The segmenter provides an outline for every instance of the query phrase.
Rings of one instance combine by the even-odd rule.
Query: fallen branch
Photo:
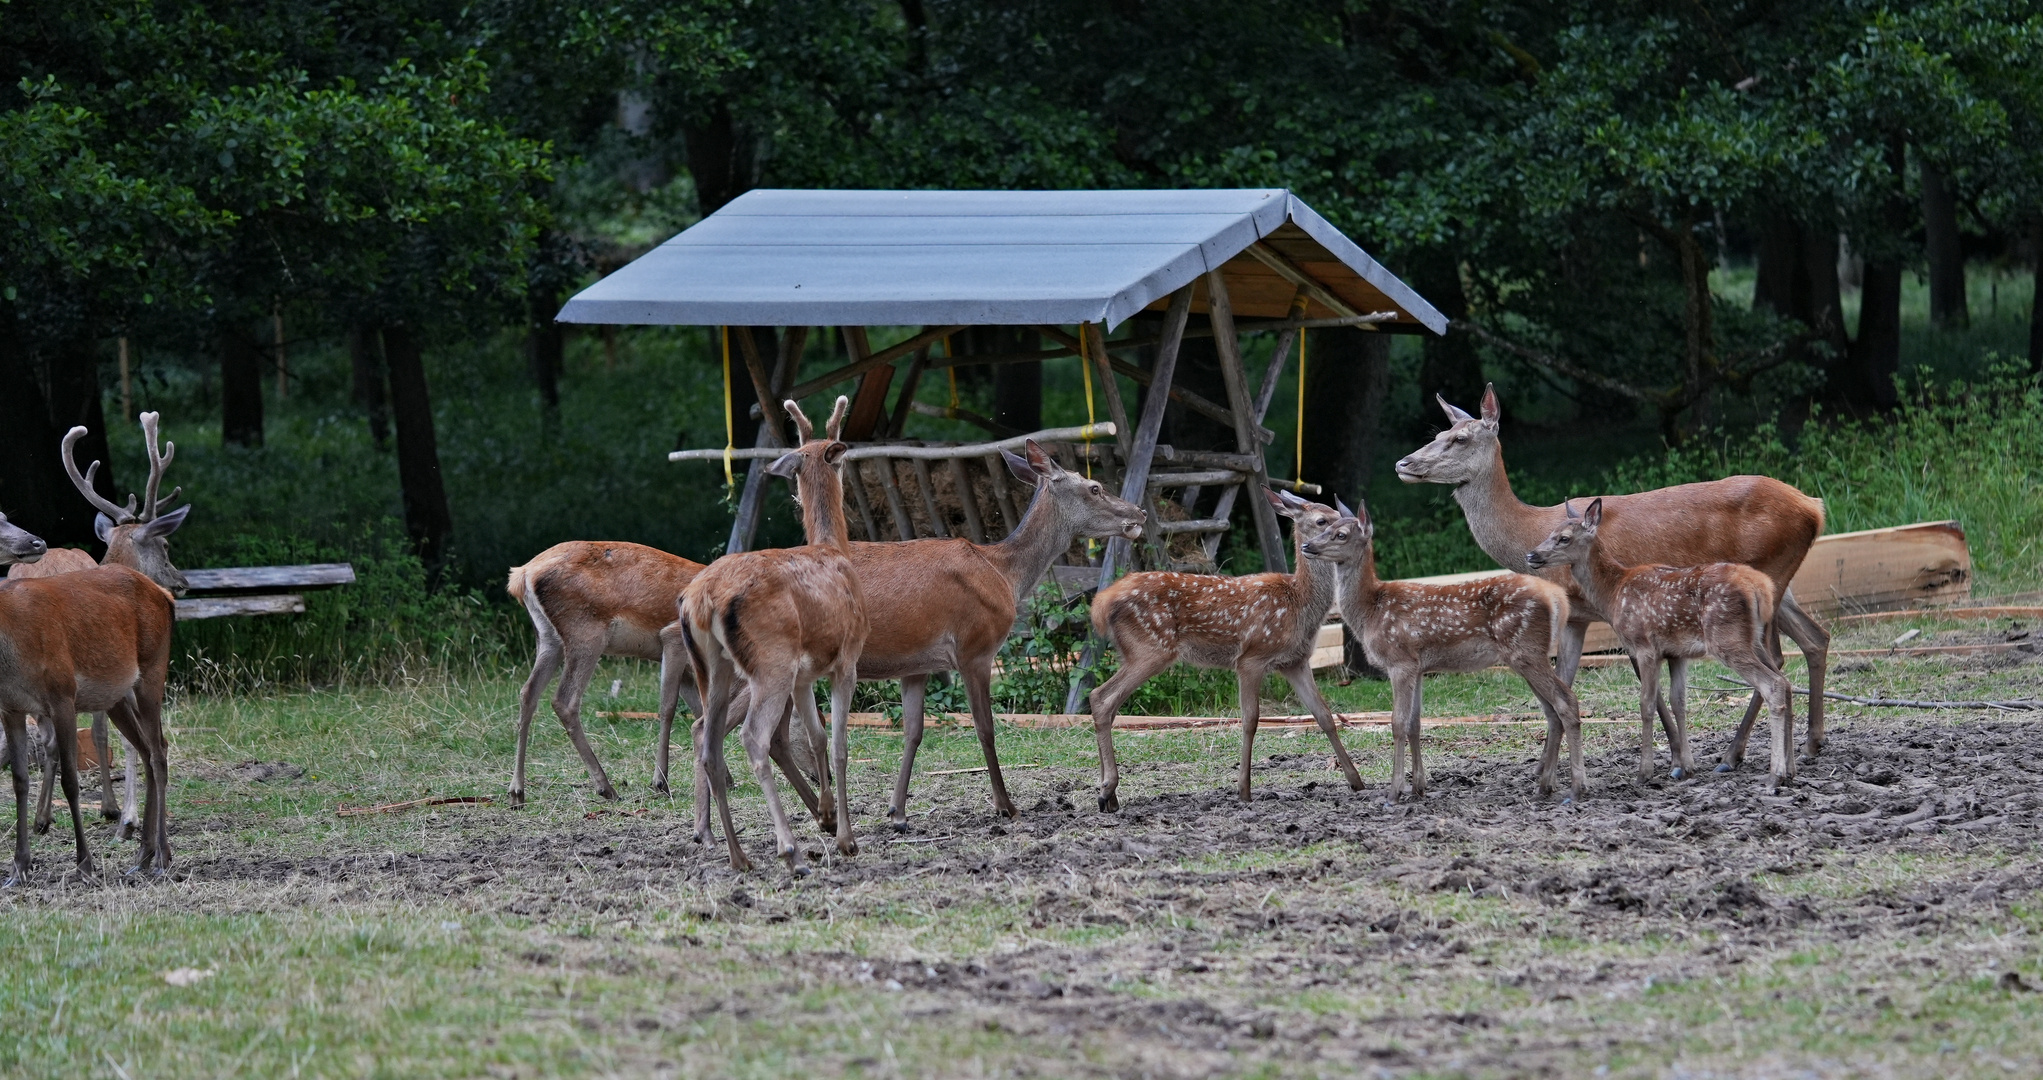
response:
[[[1874,698],[1840,693],[1826,690],[1823,696],[1829,699],[1875,707],[1912,708],[1935,710],[1966,710],[1989,709],[2005,711],[2043,711],[2043,700],[2031,698],[1997,701],[1973,700],[1969,701]],[[1747,693],[1753,689],[1747,682],[1717,675],[1722,681],[1731,683],[1740,688],[1736,690],[1707,690],[1713,693]],[[1806,688],[1790,686],[1791,693],[1807,696],[1811,692]]]
[[[929,776],[971,774],[987,772],[989,767],[983,766],[979,767],[935,770],[929,771],[924,774]],[[1027,769],[1040,768],[1041,764],[1029,763],[1002,765],[1003,770]]]
[[[456,796],[452,797],[431,797],[374,806],[358,807],[337,807],[335,812],[338,817],[361,816],[401,812],[412,808],[441,805],[481,805],[493,802],[493,796]]]
[[[908,845],[913,844],[928,844],[955,839],[955,835],[948,835],[939,837],[902,839],[891,839],[886,842],[890,844]]]

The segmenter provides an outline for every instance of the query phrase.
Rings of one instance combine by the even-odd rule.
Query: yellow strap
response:
[[[722,335],[723,400],[727,439],[723,457],[723,463],[727,487],[734,486],[735,482],[732,465],[734,442],[733,396],[731,377],[731,356],[729,326],[720,327]],[[763,412],[766,403],[761,403]]]
[[[1087,429],[1083,440],[1088,446],[1092,440],[1091,428],[1095,425],[1095,407],[1093,385],[1090,372],[1089,342],[1087,332],[1087,324],[1082,323],[1077,326],[1080,347],[1079,351],[1084,387],[1087,411]],[[1085,461],[1085,470],[1087,477],[1091,479],[1091,456],[1088,451]]]
[[[1305,328],[1300,328],[1298,337],[1300,358],[1298,368],[1297,410],[1295,440],[1294,485],[1303,482],[1302,466],[1303,452],[1304,409],[1306,392],[1306,348],[1307,332]]]

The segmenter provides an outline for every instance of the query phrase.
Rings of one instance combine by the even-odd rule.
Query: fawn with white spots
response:
[[[818,677],[831,680],[831,768],[819,768],[818,810],[826,831],[834,830],[840,853],[856,854],[844,777],[848,764],[847,722],[859,661],[870,626],[863,593],[849,557],[839,467],[850,447],[836,438],[850,401],[840,396],[823,439],[813,439],[808,421],[793,401],[784,403],[803,433],[804,443],[777,460],[768,471],[794,479],[808,546],[731,554],[707,566],[690,582],[679,603],[679,645],[686,652],[705,697],[697,747],[698,777],[705,778],[722,823],[733,869],[749,869],[750,864],[738,842],[729,807],[729,777],[722,750],[732,704],[742,680],[751,695],[739,735],[768,804],[780,857],[798,874],[797,850],[775,783],[769,749],[791,701],[821,764],[824,739],[812,688]]]
[[[1090,695],[1103,776],[1097,802],[1103,812],[1117,811],[1118,769],[1111,732],[1119,709],[1141,684],[1179,661],[1206,668],[1231,668],[1236,672],[1243,727],[1238,795],[1244,803],[1251,799],[1251,758],[1264,679],[1274,669],[1288,681],[1331,742],[1338,763],[1353,789],[1363,785],[1311,673],[1310,661],[1317,633],[1334,599],[1332,575],[1300,555],[1292,574],[1266,573],[1234,577],[1159,571],[1130,574],[1098,593],[1091,607],[1092,624],[1119,652],[1122,667]],[[1286,493],[1265,492],[1281,514],[1293,520],[1294,540],[1301,545],[1340,518],[1339,511]]]
[[[1585,782],[1577,699],[1549,665],[1549,654],[1570,613],[1566,593],[1558,584],[1519,573],[1452,585],[1378,580],[1373,555],[1373,528],[1365,506],[1302,546],[1305,557],[1335,566],[1341,618],[1359,638],[1369,661],[1388,672],[1394,693],[1392,799],[1400,798],[1405,786],[1405,754],[1409,748],[1411,793],[1423,798],[1426,777],[1421,750],[1423,675],[1433,672],[1467,672],[1504,664],[1525,680],[1539,701],[1549,726],[1538,782],[1541,795],[1551,793],[1563,734],[1570,745],[1571,798],[1580,799]]]
[[[1670,671],[1670,697],[1674,715],[1669,735],[1679,775],[1692,775],[1694,768],[1686,737],[1685,704],[1687,661],[1707,655],[1726,664],[1753,686],[1768,709],[1772,733],[1772,785],[1776,787],[1795,776],[1790,689],[1767,644],[1766,631],[1774,616],[1774,581],[1760,571],[1738,563],[1722,562],[1683,568],[1658,565],[1624,566],[1598,540],[1604,514],[1603,500],[1597,498],[1578,518],[1570,504],[1563,504],[1569,519],[1525,557],[1534,568],[1568,566],[1577,584],[1609,618],[1641,679],[1640,778],[1650,777],[1653,770],[1652,725],[1657,710],[1659,663],[1665,658]]]
[[[1603,541],[1620,564],[1692,566],[1718,562],[1740,563],[1758,569],[1773,582],[1774,614],[1767,645],[1777,664],[1782,661],[1779,636],[1784,633],[1802,647],[1811,691],[1806,753],[1816,755],[1823,741],[1823,698],[1829,635],[1796,601],[1788,586],[1824,527],[1824,503],[1775,478],[1748,475],[1605,497]],[[1430,443],[1397,462],[1397,473],[1404,482],[1452,484],[1478,545],[1504,569],[1519,570],[1525,554],[1566,521],[1562,506],[1536,507],[1522,503],[1513,492],[1505,468],[1499,438],[1500,411],[1494,388],[1485,391],[1478,418],[1440,400],[1451,424]],[[1570,589],[1571,616],[1562,638],[1558,668],[1561,679],[1572,684],[1589,623],[1608,616],[1562,572],[1541,575]],[[1739,765],[1763,698],[1753,695],[1722,770]]]

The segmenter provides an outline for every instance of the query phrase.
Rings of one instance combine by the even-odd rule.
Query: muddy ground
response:
[[[1093,812],[1089,768],[1010,773],[1023,816],[996,821],[978,775],[923,777],[907,836],[883,827],[886,759],[854,768],[862,854],[838,859],[808,826],[810,873],[794,879],[768,857],[770,834],[755,786],[738,789],[740,831],[760,869],[741,875],[691,841],[687,804],[635,801],[587,816],[487,809],[414,812],[379,851],[373,833],[333,842],[322,821],[262,822],[235,810],[179,820],[177,886],[159,889],[163,904],[243,912],[334,904],[455,907],[530,928],[518,964],[614,971],[687,966],[747,942],[779,955],[773,978],[692,994],[683,980],[670,1004],[634,1015],[590,1014],[581,1023],[628,1039],[769,1014],[800,987],[835,984],[901,994],[901,1007],[925,1022],[1013,1034],[1086,1052],[1084,1061],[1016,1063],[1017,1072],[1203,1076],[1249,1069],[1563,1075],[1600,1055],[1664,1038],[1622,1008],[1661,987],[1736,982],[1749,959],[1797,954],[1845,956],[1860,984],[1835,1005],[1865,1023],[1910,1007],[1906,988],[2001,967],[2009,994],[2037,982],[2035,942],[2016,932],[1998,948],[1951,944],[1979,925],[2018,926],[2043,883],[2043,724],[2003,718],[1859,718],[1834,721],[1827,750],[1779,795],[1766,791],[1762,750],[1739,771],[1674,782],[1633,780],[1635,728],[1601,728],[1592,742],[1590,795],[1575,807],[1533,797],[1530,749],[1432,753],[1432,789],[1421,803],[1387,807],[1380,779],[1358,793],[1339,782],[1316,735],[1263,740],[1252,805],[1190,764],[1154,763],[1129,770],[1117,816]],[[985,947],[899,945],[858,956],[832,945],[829,928],[844,920],[899,918],[983,922]],[[95,892],[58,884],[62,861],[44,851],[44,904],[93,907]],[[1719,730],[1696,738],[1698,759],[1714,762],[1727,740]],[[259,846],[232,839],[258,825],[280,831]],[[648,1050],[647,1071],[675,1068],[674,1054]]]

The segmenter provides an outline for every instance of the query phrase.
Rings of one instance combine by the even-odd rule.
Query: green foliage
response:
[[[1747,435],[1720,437],[1620,464],[1607,477],[1604,490],[1630,491],[1746,473],[1775,476],[1826,502],[1827,533],[1954,518],[1965,528],[1974,563],[1977,591],[1988,594],[2043,586],[2043,391],[2034,380],[2005,370],[1981,383],[1919,388],[1890,419],[1809,424],[1791,446],[1771,424]]]

